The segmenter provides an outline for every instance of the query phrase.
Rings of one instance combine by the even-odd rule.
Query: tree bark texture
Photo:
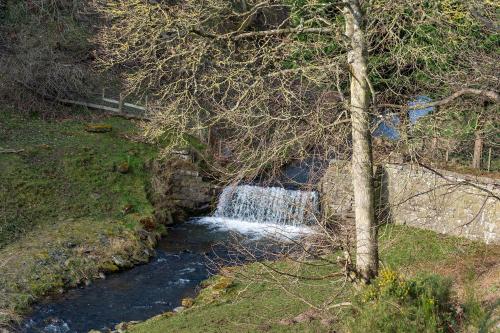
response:
[[[353,152],[352,157],[352,173],[354,196],[356,231],[356,268],[360,277],[367,283],[378,274],[378,261],[377,228],[375,219],[374,200],[373,168],[369,108],[369,85],[367,71],[367,49],[364,37],[363,14],[359,0],[348,0],[344,10],[346,21],[346,34],[350,41],[350,50],[348,54],[348,60],[351,71],[350,104],[352,127]]]

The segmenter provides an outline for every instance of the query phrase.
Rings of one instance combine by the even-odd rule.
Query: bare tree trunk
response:
[[[373,168],[369,111],[369,86],[367,72],[367,50],[364,38],[363,23],[363,15],[359,0],[348,0],[344,11],[346,19],[346,34],[349,38],[351,43],[351,49],[348,54],[348,60],[352,75],[350,88],[351,94],[350,106],[352,125],[353,151],[352,160],[352,171],[355,211],[357,252],[356,253],[356,268],[362,279],[368,282],[378,274],[378,258],[377,231],[375,218],[374,199]]]
[[[483,148],[483,139],[480,132],[478,130],[475,134],[475,139],[474,150],[472,166],[474,168],[479,169],[481,168],[481,164]]]

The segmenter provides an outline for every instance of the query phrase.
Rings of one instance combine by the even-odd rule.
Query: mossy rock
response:
[[[88,132],[97,133],[103,133],[112,131],[112,127],[111,125],[103,124],[88,124],[85,126],[85,130]]]
[[[184,298],[183,300],[182,298],[181,304],[183,307],[188,308],[192,307],[194,304],[194,300],[191,298]]]
[[[125,162],[118,165],[116,170],[120,173],[125,174],[129,172],[130,171],[130,167],[128,163],[126,162]]]
[[[219,278],[216,283],[212,284],[211,287],[215,290],[224,290],[230,287],[233,283],[233,278],[223,276]]]
[[[225,294],[226,294],[228,290],[234,283],[234,278],[222,276],[218,276],[213,279],[210,279],[201,283],[202,288],[203,288],[197,298],[197,303],[204,304],[209,304],[215,301]]]
[[[101,265],[101,269],[105,272],[116,272],[120,270],[120,268],[115,264],[110,262],[106,262]]]
[[[148,217],[144,217],[140,219],[140,223],[144,228],[146,231],[150,232],[156,230],[157,226],[157,225],[154,218],[149,216]]]

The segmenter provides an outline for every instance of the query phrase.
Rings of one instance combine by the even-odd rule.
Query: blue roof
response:
[[[373,137],[385,137],[391,140],[397,140],[400,138],[400,134],[398,130],[398,126],[400,125],[401,121],[399,116],[394,114],[389,118],[380,123],[373,133]],[[409,120],[412,125],[416,124],[416,123],[420,118],[425,116],[434,111],[435,107],[429,107],[427,108],[410,110],[408,114]],[[423,104],[431,102],[433,100],[427,96],[418,96],[412,101],[408,102],[408,106],[411,107],[419,104]]]
[[[410,110],[409,113],[410,124],[415,124],[419,118],[420,118],[434,111],[435,107],[427,107],[429,108]],[[427,96],[418,96],[414,101],[410,101],[407,106],[411,107],[420,104],[424,104],[432,102],[431,98]]]

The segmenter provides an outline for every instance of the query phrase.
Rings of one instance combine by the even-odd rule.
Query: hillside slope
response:
[[[102,277],[102,273],[115,271],[123,267],[148,260],[161,229],[150,223],[153,208],[147,198],[147,189],[150,179],[146,163],[156,155],[155,147],[138,142],[137,129],[132,121],[115,118],[108,118],[80,110],[64,110],[68,116],[49,121],[36,117],[21,116],[16,110],[3,109],[0,113],[0,153],[0,191],[0,291],[0,327],[27,309],[30,303],[49,293],[54,292]]]

